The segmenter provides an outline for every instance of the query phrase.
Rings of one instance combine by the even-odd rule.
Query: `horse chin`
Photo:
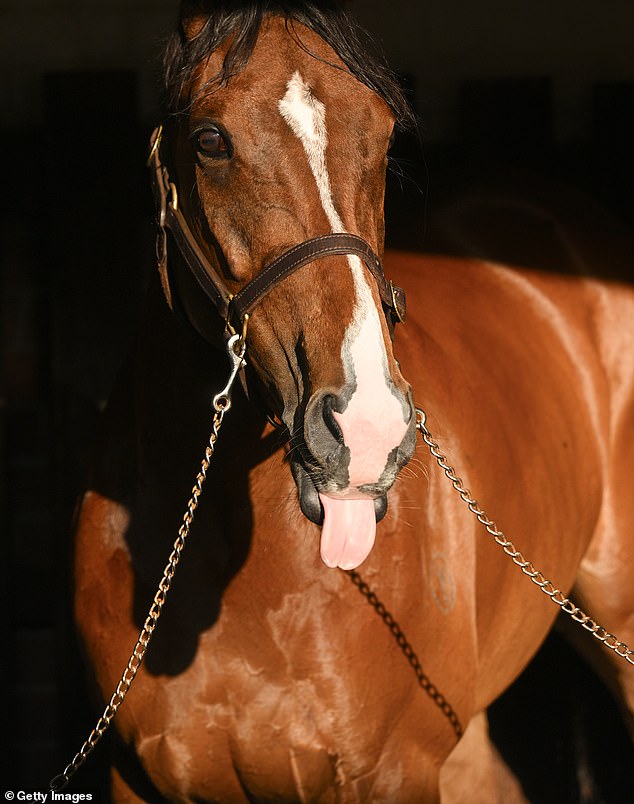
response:
[[[322,528],[320,551],[321,558],[328,567],[339,567],[346,570],[354,569],[366,559],[374,544],[376,525],[387,513],[387,494],[384,492],[372,497],[365,495],[344,493],[333,495],[318,491],[312,479],[303,465],[298,462],[292,462],[292,469],[297,487],[301,511],[308,519]]]

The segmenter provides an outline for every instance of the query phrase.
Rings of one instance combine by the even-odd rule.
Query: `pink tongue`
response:
[[[368,498],[358,499],[339,499],[320,493],[318,494],[324,509],[324,519],[321,536],[321,557],[326,565],[333,568],[338,566],[346,570],[354,569],[362,563],[371,551],[375,540],[376,524],[374,501]]]

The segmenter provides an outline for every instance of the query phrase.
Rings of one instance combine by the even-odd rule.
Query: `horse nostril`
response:
[[[323,404],[323,419],[329,431],[341,445],[344,441],[343,434],[334,416],[333,407],[334,396],[330,395],[325,397]]]
[[[344,447],[343,432],[336,419],[338,398],[335,394],[320,392],[312,397],[307,406],[304,419],[304,440],[306,451],[314,463],[331,471],[333,466],[339,461],[341,452]]]

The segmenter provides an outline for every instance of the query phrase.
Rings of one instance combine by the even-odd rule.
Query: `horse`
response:
[[[604,626],[625,641],[634,639],[634,587],[628,526],[634,513],[627,472],[634,464],[634,294],[628,285],[510,267],[484,260],[384,252],[384,178],[394,126],[407,125],[409,112],[400,87],[339,3],[183,0],[178,30],[168,44],[165,63],[171,110],[162,131],[154,134],[150,161],[159,205],[158,271],[149,282],[139,335],[109,400],[91,479],[80,505],[75,534],[75,617],[92,676],[105,700],[116,687],[151,603],[196,473],[199,481],[187,514],[187,551],[170,580],[169,597],[139,672],[113,723],[112,796],[115,801],[427,802],[461,800],[513,800],[486,733],[486,709],[517,677],[549,633],[558,610],[494,544],[418,434],[435,441],[509,538],[567,595],[571,590]],[[617,652],[604,650],[606,667],[633,723],[634,674]]]

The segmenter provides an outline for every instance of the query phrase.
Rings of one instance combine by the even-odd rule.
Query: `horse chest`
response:
[[[372,628],[365,627],[352,613],[348,627],[342,627],[337,606],[328,605],[328,596],[311,601],[309,591],[303,602],[298,596],[287,596],[279,609],[255,613],[226,607],[215,626],[202,636],[195,660],[183,675],[156,683],[154,694],[148,697],[148,707],[165,718],[137,740],[137,749],[146,767],[160,767],[165,793],[175,798],[226,799],[228,789],[238,784],[257,800],[358,800],[367,796],[366,785],[383,784],[381,767],[385,763],[392,781],[398,773],[399,763],[387,762],[395,732],[400,733],[402,716],[411,702],[411,683],[394,684],[394,675],[400,675],[389,641],[379,648]]]

